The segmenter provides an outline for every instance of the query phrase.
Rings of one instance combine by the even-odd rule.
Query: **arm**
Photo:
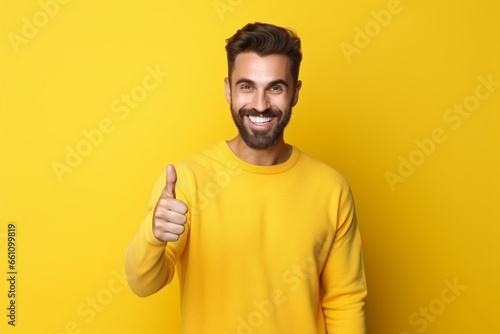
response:
[[[138,231],[126,250],[125,263],[125,270],[129,284],[133,292],[142,297],[150,295],[156,292],[171,281],[175,272],[175,264],[178,256],[184,247],[187,233],[181,237],[185,230],[187,208],[184,202],[177,199],[175,194],[176,172],[174,166],[169,166],[168,169],[166,186],[162,189],[162,184],[161,180],[155,184],[148,207],[148,212]],[[154,198],[159,198],[155,207]]]
[[[338,206],[336,230],[334,241],[326,262],[322,277],[322,282],[324,293],[322,305],[328,334],[362,334],[366,333],[364,313],[364,305],[367,292],[362,255],[360,235],[357,226],[354,202],[349,187],[343,187]]]

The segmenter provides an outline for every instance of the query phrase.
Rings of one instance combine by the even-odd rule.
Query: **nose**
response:
[[[270,102],[267,95],[265,91],[260,91],[255,94],[253,104],[253,108],[257,111],[259,112],[263,112],[269,109],[270,109]]]

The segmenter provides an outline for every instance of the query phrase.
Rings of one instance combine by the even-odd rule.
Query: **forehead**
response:
[[[243,78],[249,79],[255,82],[268,82],[280,79],[287,81],[292,81],[290,70],[288,57],[280,54],[275,54],[263,56],[260,56],[254,52],[245,52],[239,54],[236,58],[233,67],[233,71],[231,75],[232,82],[235,82],[240,79]]]

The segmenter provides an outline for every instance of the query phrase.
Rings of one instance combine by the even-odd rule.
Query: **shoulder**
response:
[[[329,164],[310,155],[304,151],[300,151],[300,158],[296,166],[301,169],[305,173],[311,177],[322,181],[326,183],[332,183],[337,184],[344,188],[348,189],[349,185],[346,177],[335,168]]]
[[[165,185],[166,177],[166,170],[167,164],[171,164],[175,166],[178,181],[192,178],[198,171],[202,170],[207,171],[213,163],[213,161],[221,160],[220,153],[219,153],[221,145],[220,143],[216,143],[199,150],[175,162],[166,162],[164,167],[157,177],[152,190],[157,193],[161,191]]]
[[[181,168],[185,168],[195,170],[200,168],[205,170],[216,167],[216,166],[224,163],[227,159],[225,156],[224,145],[224,141],[221,141],[206,147],[194,153],[179,161],[179,162],[175,164]]]
[[[238,171],[238,167],[230,157],[228,157],[227,148],[225,145],[225,141],[221,141],[204,148],[174,163],[177,173],[178,186],[185,191],[190,193],[194,191],[200,186],[206,185],[211,179],[223,176],[227,174],[232,175],[236,174]]]

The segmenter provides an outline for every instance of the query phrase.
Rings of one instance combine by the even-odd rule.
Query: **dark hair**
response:
[[[226,40],[226,48],[228,64],[228,78],[230,80],[234,65],[234,61],[238,55],[243,52],[255,52],[260,56],[264,56],[274,54],[281,54],[287,56],[289,60],[289,64],[292,76],[296,83],[298,79],[300,65],[302,58],[300,38],[292,30],[270,24],[257,22],[255,23],[250,23],[236,32],[233,36]]]

